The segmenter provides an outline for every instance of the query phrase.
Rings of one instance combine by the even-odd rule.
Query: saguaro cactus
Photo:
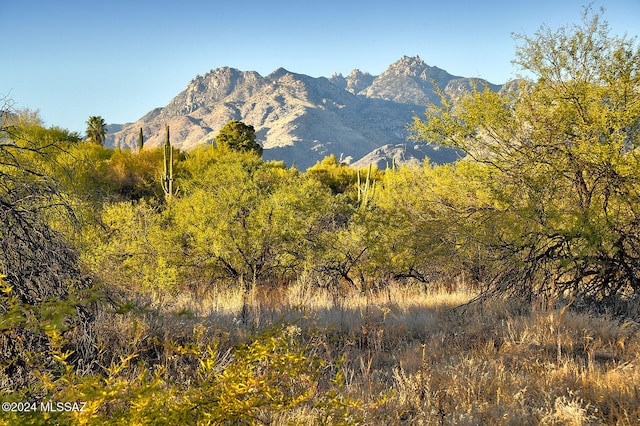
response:
[[[369,201],[375,194],[375,181],[372,182],[371,179],[372,166],[370,163],[368,170],[366,178],[364,185],[361,184],[360,170],[357,171],[357,182],[358,196],[357,200],[361,203],[361,208],[366,208]]]
[[[169,126],[167,124],[166,129],[166,140],[164,146],[164,170],[162,178],[162,185],[166,200],[169,202],[174,194],[173,183],[173,150],[170,144],[169,130]]]
[[[143,130],[144,129],[140,128],[139,135],[139,140],[138,145],[139,151],[140,153],[143,149],[144,143],[144,139]]]

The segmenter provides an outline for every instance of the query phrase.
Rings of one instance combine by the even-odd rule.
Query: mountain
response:
[[[434,147],[428,144],[407,147],[408,126],[414,115],[422,115],[428,102],[439,102],[433,82],[452,96],[477,84],[487,84],[495,91],[501,87],[482,80],[454,76],[441,69],[427,65],[418,57],[403,56],[378,77],[355,69],[346,78],[340,74],[317,78],[291,72],[281,67],[265,77],[253,71],[242,71],[227,67],[218,68],[191,80],[185,89],[175,97],[164,107],[154,109],[135,122],[122,125],[110,125],[115,130],[108,135],[107,144],[120,147],[137,147],[140,127],[145,135],[145,146],[160,146],[164,141],[164,125],[170,126],[172,144],[183,150],[189,150],[201,144],[212,144],[219,129],[230,120],[240,120],[255,127],[258,141],[264,148],[263,159],[283,161],[304,170],[331,153],[347,162],[364,166],[368,161],[382,164],[394,157],[398,163],[423,160],[427,155],[433,163],[451,162],[457,158],[457,153],[450,149]]]
[[[431,163],[445,163],[454,161],[459,158],[459,154],[449,149],[421,144],[412,144],[405,142],[406,143],[396,145],[388,144],[375,149],[368,154],[351,164],[355,168],[364,168],[371,164],[379,169],[385,169],[394,165],[418,165],[422,163],[425,158],[429,157]]]

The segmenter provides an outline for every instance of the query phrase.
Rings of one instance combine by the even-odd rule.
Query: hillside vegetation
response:
[[[453,164],[354,169],[329,156],[304,172],[260,157],[259,147],[236,140],[179,153],[170,147],[132,150],[108,149],[58,127],[45,127],[32,112],[3,113],[0,130],[0,387],[3,391],[1,424],[614,424],[640,424],[640,308],[640,49],[634,40],[609,36],[606,24],[587,10],[582,25],[553,31],[544,27],[533,37],[522,36],[515,60],[531,77],[500,93],[481,87],[441,99],[413,122],[414,138],[459,149],[467,157]]]

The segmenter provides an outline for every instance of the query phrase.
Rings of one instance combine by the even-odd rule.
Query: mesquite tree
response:
[[[485,245],[494,259],[494,289],[531,297],[538,294],[580,296],[602,301],[629,292],[640,292],[640,97],[640,49],[635,40],[611,36],[606,23],[587,8],[581,25],[552,30],[544,26],[534,37],[516,36],[523,44],[517,49],[515,62],[527,73],[523,79],[498,93],[479,88],[454,100],[442,98],[442,104],[428,108],[425,119],[415,118],[414,128],[419,138],[462,149],[467,155],[467,161],[475,162],[483,172],[477,175],[490,195],[486,200],[470,200],[463,214],[476,243]]]

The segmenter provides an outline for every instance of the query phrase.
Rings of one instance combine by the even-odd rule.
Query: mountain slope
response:
[[[160,146],[164,141],[164,125],[170,125],[172,144],[180,149],[189,150],[200,144],[212,144],[216,134],[229,120],[240,120],[255,127],[258,141],[264,148],[263,158],[283,161],[304,170],[331,153],[348,162],[356,162],[376,150],[372,158],[379,158],[393,151],[398,158],[421,161],[427,155],[434,162],[447,162],[456,158],[454,151],[426,146],[418,150],[407,150],[400,156],[396,150],[379,150],[384,146],[405,147],[408,134],[407,125],[415,114],[421,115],[428,102],[438,102],[433,82],[451,94],[469,87],[475,80],[453,76],[438,68],[428,66],[418,57],[405,57],[390,66],[380,77],[354,70],[346,77],[335,73],[331,78],[315,78],[291,72],[281,68],[265,77],[253,71],[248,72],[226,67],[216,69],[195,78],[166,107],[154,109],[134,123],[122,125],[120,130],[108,135],[107,143],[121,147],[136,147],[138,142],[139,129],[142,128],[146,139],[145,146]],[[491,86],[495,91],[501,86]]]

